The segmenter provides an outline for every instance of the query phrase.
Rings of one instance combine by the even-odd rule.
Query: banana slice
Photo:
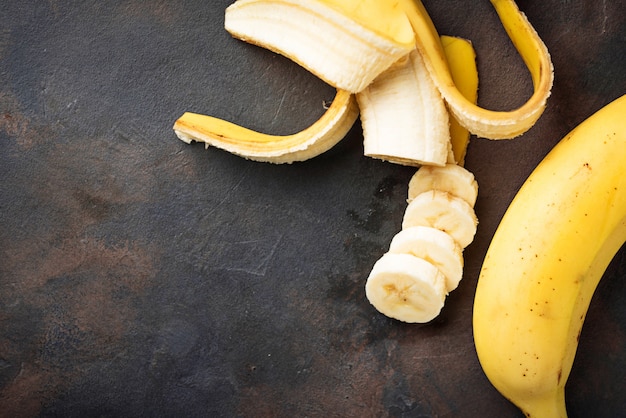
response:
[[[430,262],[442,272],[446,279],[446,291],[450,292],[457,288],[463,276],[463,266],[464,262],[463,258],[462,249],[449,234],[435,228],[424,226],[415,226],[402,230],[393,237],[389,249],[389,253],[402,254],[410,254]]]
[[[289,163],[310,159],[328,150],[342,139],[353,125],[358,116],[358,108],[353,95],[344,90],[338,90],[333,102],[320,119],[302,131],[292,135],[279,136],[260,133],[220,119],[205,115],[186,112],[176,121],[173,128],[178,138],[187,143],[194,141],[203,142],[208,146],[213,146],[227,151],[231,153],[251,160],[275,163]]]
[[[452,78],[441,42],[436,29],[421,0],[400,0],[415,32],[416,40],[416,47],[422,55],[426,65],[435,83],[440,90],[451,112],[460,123],[475,135],[491,139],[506,139],[513,138],[522,134],[532,127],[544,111],[554,81],[553,65],[547,48],[524,14],[519,10],[514,0],[491,0],[503,26],[526,65],[532,78],[534,90],[530,98],[518,109],[507,111],[497,111],[481,108],[461,93]]]
[[[375,263],[365,285],[366,296],[371,304],[381,313],[391,318],[410,323],[425,323],[435,318],[440,312],[445,303],[446,291],[445,277],[434,265],[427,261],[409,254],[400,254],[386,253]]]
[[[447,233],[463,248],[467,247],[473,240],[477,227],[478,222],[473,208],[465,201],[446,192],[438,190],[430,190],[417,195],[408,205],[403,218],[402,229],[406,229],[413,226],[430,226],[441,230]]]
[[[464,200],[473,208],[477,199],[478,191],[478,184],[473,174],[466,169],[458,165],[449,163],[442,167],[428,166],[424,166],[420,167],[410,180],[408,187],[408,201],[413,200],[417,195],[430,190],[440,190],[451,194]]]
[[[364,155],[403,165],[434,165],[443,166],[447,161],[450,145],[449,114],[442,97],[430,76],[419,53],[415,49],[408,56],[404,57],[379,76],[367,87],[356,96],[360,110],[364,141]]]
[[[334,87],[355,93],[362,90],[376,77],[400,58],[414,49],[415,41],[413,30],[400,5],[374,0],[238,0],[227,8],[225,14],[225,29],[234,37],[265,48],[288,57]]]

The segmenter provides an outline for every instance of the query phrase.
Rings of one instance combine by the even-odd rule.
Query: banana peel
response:
[[[477,136],[492,139],[511,139],[524,133],[534,125],[543,112],[552,88],[554,77],[553,65],[547,48],[524,14],[519,9],[513,0],[491,0],[503,26],[526,65],[532,78],[534,91],[531,97],[519,108],[511,111],[495,111],[481,108],[463,95],[452,77],[443,46],[434,24],[420,0],[400,0],[415,32],[416,40],[416,47],[421,53],[434,81],[448,105],[451,112],[461,125]]]
[[[355,121],[358,113],[367,114],[367,109],[358,109],[349,95],[363,91],[379,76],[413,51],[417,50],[441,96],[431,99],[432,104],[444,99],[450,113],[448,154],[445,162],[439,157],[428,159],[415,158],[407,141],[392,145],[377,138],[374,143],[385,144],[385,154],[392,155],[394,162],[407,165],[443,165],[447,162],[463,164],[470,133],[492,139],[512,138],[528,130],[542,113],[551,89],[553,78],[552,64],[547,49],[530,24],[512,0],[491,0],[503,24],[531,72],[535,89],[533,96],[520,108],[509,112],[500,112],[483,109],[476,104],[478,77],[475,73],[475,54],[471,44],[440,37],[420,0],[402,0],[390,3],[373,0],[238,0],[226,10],[225,28],[235,37],[264,47],[289,57],[338,89],[337,102],[318,122],[301,132],[287,136],[274,136],[256,132],[212,117],[186,113],[173,126],[179,138],[186,142],[201,141],[249,159],[278,163],[300,161],[319,155],[337,143]],[[441,135],[434,134],[426,139],[426,144],[441,143]],[[318,24],[328,25],[328,30],[320,30]]]
[[[306,160],[314,157],[330,149],[344,137],[353,125],[359,114],[354,95],[344,90],[338,90],[331,104],[321,117],[309,127],[292,135],[271,135],[258,132],[224,120],[205,115],[188,112],[184,113],[174,124],[174,130],[179,139],[187,143],[195,141],[204,142],[207,146],[213,146],[250,160],[280,164]]]
[[[346,90],[339,89],[331,104],[319,120],[302,131],[289,135],[274,135],[258,132],[225,120],[206,115],[190,112],[186,112],[175,121],[173,128],[178,138],[186,143],[203,142],[207,147],[212,146],[253,161],[281,164],[308,160],[325,152],[342,140],[357,120],[360,110],[355,95]],[[478,77],[473,47],[468,40],[456,37],[442,36],[452,73],[457,80],[462,91],[471,99],[476,100],[478,83]],[[454,155],[464,156],[469,142],[470,132],[451,117],[445,119],[445,125],[450,119],[450,125],[445,141],[450,140]],[[405,165],[418,165],[424,163],[424,159],[418,159],[400,144],[392,144],[389,148],[396,151],[400,157],[394,162]],[[434,141],[432,131],[428,141]],[[439,106],[444,106],[442,99]],[[392,114],[394,120],[398,115]],[[388,141],[396,141],[394,137]]]
[[[471,41],[463,38],[452,36],[442,35],[440,38],[448,64],[450,70],[450,74],[455,85],[461,94],[471,103],[476,104],[478,99],[478,92],[479,82],[478,71],[476,61],[476,54]],[[452,153],[449,157],[447,162],[456,164],[460,166],[464,166],[465,158],[471,135],[468,129],[463,126],[453,114],[450,114],[449,121],[449,127]]]

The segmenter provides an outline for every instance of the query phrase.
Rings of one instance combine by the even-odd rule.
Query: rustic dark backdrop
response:
[[[491,237],[505,209],[528,174],[557,141],[593,112],[626,92],[626,6],[624,1],[526,0],[518,3],[549,47],[557,75],[547,110],[535,127],[518,139],[498,142],[472,138],[466,165],[477,177],[481,189],[476,207],[480,223],[476,239],[465,251],[465,277],[438,319],[427,325],[406,325],[381,316],[367,303],[363,287],[369,271],[400,227],[411,169],[363,157],[360,124],[334,149],[308,162],[279,166],[247,161],[221,151],[178,141],[170,126],[185,110],[209,114],[271,133],[288,133],[304,128],[322,114],[322,102],[332,99],[334,90],[285,58],[233,39],[222,29],[226,0],[7,1],[0,12],[0,417],[147,417],[151,416],[292,417],[521,417],[520,413],[492,388],[480,369],[474,350],[471,327],[472,300],[480,266]],[[626,251],[617,255],[594,297],[567,391],[571,417],[614,417],[626,415]],[[441,34],[465,36],[475,43],[481,80],[480,104],[493,109],[512,109],[531,94],[530,79],[487,1],[427,0],[426,5]]]

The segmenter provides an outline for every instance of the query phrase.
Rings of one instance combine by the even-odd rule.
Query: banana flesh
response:
[[[463,248],[467,247],[473,240],[477,226],[477,219],[473,208],[465,201],[446,192],[439,190],[431,190],[418,194],[408,205],[403,219],[402,226],[403,229],[413,226],[430,226],[441,230],[447,233]]]
[[[564,388],[574,360],[580,333],[591,298],[610,261],[626,240],[626,177],[623,170],[626,157],[626,96],[622,96],[592,115],[561,140],[530,175],[517,194],[500,222],[486,255],[479,278],[474,302],[473,329],[477,353],[484,372],[494,386],[529,417],[553,418],[566,416]]]
[[[443,141],[440,134],[434,135],[435,129],[424,133],[426,143],[439,144],[445,140],[448,156],[445,165],[422,165],[410,180],[408,200],[409,204],[419,194],[437,190],[460,200],[461,211],[460,220],[465,219],[470,231],[462,241],[468,244],[473,238],[477,221],[473,208],[478,194],[478,185],[472,173],[462,167],[470,136],[470,132],[453,117],[449,117],[449,128]],[[407,226],[393,237],[388,251],[383,258],[390,254],[404,254],[414,256],[436,267],[444,276],[446,294],[457,288],[463,276],[463,247],[448,233],[435,227],[422,225]],[[415,149],[421,142],[398,141],[398,127],[406,123],[396,115],[403,110],[405,94],[412,82],[399,89],[400,99],[383,105],[365,102],[363,98],[368,92],[369,88],[356,95],[361,109],[361,119],[364,130],[364,147],[369,135],[370,143],[388,141],[386,146],[392,149],[385,158],[394,162],[407,165],[415,165],[415,161],[400,159],[411,155],[413,159],[416,153],[405,151]],[[439,314],[445,301],[438,298],[431,302],[420,299],[408,299],[400,305],[387,299],[372,296],[378,294],[388,294],[391,288],[374,290],[381,285],[378,277],[384,273],[387,285],[394,282],[394,270],[385,271],[386,263],[377,263],[376,269],[372,270],[366,281],[366,295],[371,304],[381,313],[404,322],[429,322]],[[478,77],[474,51],[471,42],[461,38],[441,36],[452,73],[460,90],[470,100],[475,102],[477,97]],[[448,199],[442,204],[435,202],[441,213],[449,213],[447,230],[456,231],[454,210],[448,206]],[[372,118],[387,126],[386,132],[380,129],[373,131],[381,134],[380,138],[372,139],[371,122],[363,115],[369,112],[373,114]],[[442,96],[431,93],[430,97],[418,111],[426,112],[426,108],[437,108],[444,103]],[[414,281],[413,292],[424,286],[426,294],[437,295],[430,282]],[[423,78],[432,87],[432,80],[427,73]],[[416,87],[410,94],[418,94],[424,87]],[[397,280],[404,282],[409,279],[401,275]],[[378,78],[389,77],[388,70]],[[393,160],[388,156],[395,151]],[[401,283],[396,288],[403,288]]]
[[[441,95],[432,80],[419,53],[415,50],[384,72],[362,91],[356,94],[364,140],[364,155],[370,157],[404,165],[433,165],[442,166],[446,164],[451,145],[448,111]]]
[[[354,95],[344,90],[338,90],[332,103],[319,120],[300,132],[290,135],[283,136],[260,133],[220,119],[209,116],[187,112],[182,115],[174,124],[174,130],[178,138],[188,143],[193,141],[204,142],[207,146],[212,146],[223,149],[231,153],[251,160],[275,163],[289,163],[310,159],[328,150],[343,138],[353,125],[358,116],[358,109]]]
[[[334,87],[356,93],[371,83],[375,77],[413,49],[415,41],[410,23],[399,6],[376,0],[237,0],[225,10],[225,28],[233,37],[252,43],[288,57]]]
[[[405,322],[429,322],[439,314],[445,302],[445,296],[441,300],[437,290],[440,286],[436,281],[415,279],[422,276],[433,277],[432,268],[440,272],[443,278],[445,295],[457,288],[463,276],[463,250],[473,239],[476,230],[477,220],[473,207],[466,199],[475,203],[477,191],[477,184],[470,172],[452,162],[442,167],[423,166],[418,169],[411,180],[412,187],[420,192],[410,198],[404,217],[401,230],[392,239],[389,249],[376,263],[366,281],[366,295],[370,303],[380,312],[387,316]],[[426,271],[416,270],[409,273],[399,273],[397,268],[391,268],[391,263],[387,261],[380,263],[382,259],[389,260],[389,255],[405,255],[419,260],[412,268],[422,268]],[[435,300],[425,300],[423,296],[418,298],[402,297],[414,293],[431,296]],[[409,281],[413,285],[407,288]]]
[[[450,115],[445,103],[426,68],[422,56],[415,50],[401,59],[380,75],[368,86],[356,95],[364,138],[364,155],[403,165],[414,166],[430,165],[442,166],[449,162],[463,164],[470,137],[469,131]],[[465,97],[475,103],[477,99],[478,77],[474,50],[470,41],[458,37],[442,36],[441,38],[452,76],[459,89]]]
[[[389,317],[406,322],[417,323],[422,323],[430,321],[438,315],[444,305],[446,294],[446,280],[442,272],[431,263],[423,259],[410,254],[398,253],[385,253],[374,265],[365,286],[366,295],[368,299],[380,312]]]
[[[415,32],[416,40],[416,47],[420,52],[433,79],[447,103],[450,110],[459,123],[475,135],[490,139],[509,139],[521,135],[533,126],[544,111],[552,87],[554,76],[551,58],[545,45],[525,16],[518,8],[513,0],[490,0],[494,7],[506,31],[525,63],[532,78],[534,89],[532,96],[520,108],[509,111],[495,111],[481,108],[465,96],[457,87],[449,69],[444,50],[436,29],[425,8],[420,0],[400,0]]]
[[[393,238],[390,244],[389,249],[389,253],[410,254],[430,262],[442,272],[446,280],[446,292],[450,292],[457,288],[463,274],[463,258],[462,249],[449,234],[439,229],[425,226],[416,226],[404,229],[397,233]]]
[[[409,204],[417,195],[430,190],[440,190],[462,199],[473,208],[476,202],[478,194],[478,184],[474,176],[471,172],[460,166],[453,163],[450,163],[443,167],[429,166],[421,167],[410,179],[408,187],[408,198]]]

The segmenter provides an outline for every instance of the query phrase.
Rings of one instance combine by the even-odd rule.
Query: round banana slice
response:
[[[367,280],[365,288],[368,300],[379,312],[391,318],[410,323],[423,323],[431,321],[439,314],[444,304],[447,295],[444,275],[434,265],[427,261],[409,254],[401,254],[385,253],[375,264]]]
[[[454,196],[450,193],[438,190],[431,190],[417,195],[408,205],[403,220],[402,229],[406,229],[413,226],[430,226],[441,230],[447,233],[463,248],[467,247],[473,240],[477,227],[478,222],[474,210],[467,202],[460,198]]]
[[[478,184],[473,174],[465,168],[455,164],[447,164],[444,166],[424,166],[420,167],[410,180],[408,188],[408,202],[412,200],[418,195],[429,190],[440,190],[451,194],[464,200],[472,207],[474,207],[478,193]]]
[[[233,37],[276,52],[294,61],[334,87],[356,93],[371,83],[374,78],[414,48],[415,40],[412,28],[400,5],[373,0],[239,0],[227,7],[225,14],[225,28]]]
[[[410,254],[430,262],[442,272],[446,279],[446,291],[450,292],[457,288],[463,276],[463,267],[464,261],[461,247],[454,240],[449,234],[435,228],[424,226],[416,226],[402,230],[393,237],[389,249],[389,253],[402,254]]]

